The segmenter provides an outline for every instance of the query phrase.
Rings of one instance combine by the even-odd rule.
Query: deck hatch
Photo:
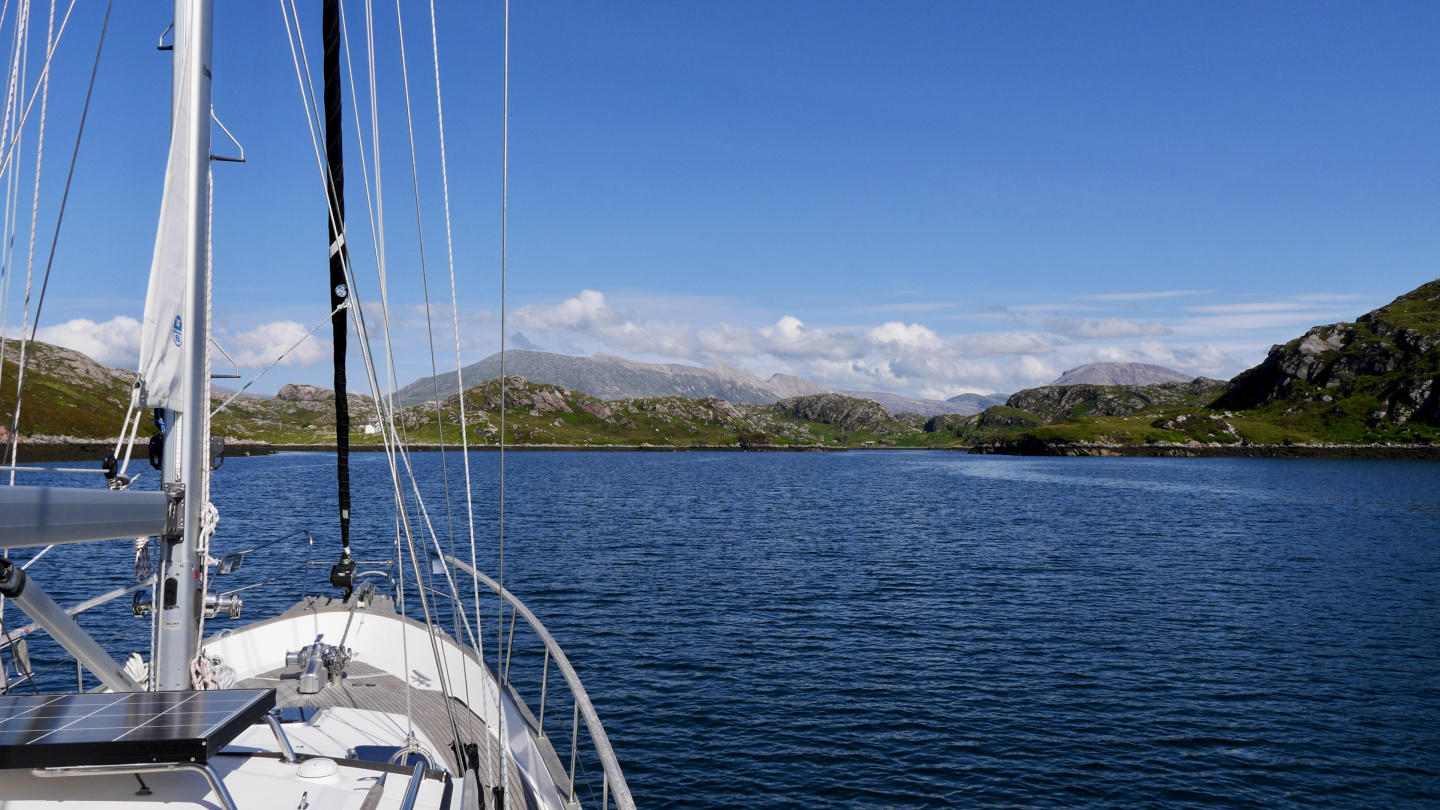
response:
[[[163,762],[205,762],[248,727],[261,720],[275,704],[274,689],[218,691],[0,696],[0,768],[25,768]]]

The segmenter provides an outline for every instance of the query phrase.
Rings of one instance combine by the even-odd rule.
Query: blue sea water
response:
[[[1440,464],[1427,462],[1231,459],[1051,459],[892,451],[836,453],[509,453],[507,457],[505,581],[547,624],[580,672],[642,808],[1109,807],[1416,807],[1440,804]],[[316,561],[335,557],[333,458],[323,453],[228,459],[215,478],[213,499],[223,516],[215,556],[303,528],[312,531]],[[55,549],[30,571],[65,604],[132,581],[133,555],[124,543]],[[363,558],[393,559],[393,502],[383,455],[356,454],[356,542]],[[447,514],[438,453],[413,455],[432,526],[469,557],[460,455],[446,454],[452,494]],[[496,572],[496,453],[474,453],[472,460],[480,566]],[[149,628],[118,601],[84,616],[84,624],[119,656],[146,646]],[[307,547],[291,541],[253,556],[230,588],[303,560]],[[299,574],[247,593],[247,621],[294,602]],[[74,667],[40,642],[34,649],[47,686],[74,686]],[[540,657],[522,641],[513,679],[535,706]],[[545,721],[563,756],[572,712],[553,692]],[[577,781],[599,791],[599,771],[592,759]],[[318,589],[324,572],[315,567],[308,588]]]

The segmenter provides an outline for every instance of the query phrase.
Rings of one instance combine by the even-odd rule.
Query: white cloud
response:
[[[1044,324],[1048,330],[1072,339],[1083,340],[1111,339],[1146,336],[1169,336],[1173,330],[1153,321],[1141,322],[1118,318],[1110,318],[1094,320],[1076,317],[1047,319]]]
[[[583,290],[579,295],[552,306],[541,306],[527,305],[516,310],[510,318],[518,327],[542,330],[589,328],[615,324],[623,319],[607,305],[603,294],[593,290]]]
[[[1242,368],[1232,354],[1210,342],[1218,333],[1189,333],[1200,345],[1177,346],[1162,340],[1180,331],[1158,322],[1105,317],[1089,318],[1055,315],[1060,306],[992,308],[989,313],[1016,320],[1021,328],[948,334],[926,324],[901,320],[842,326],[814,326],[789,313],[766,325],[751,326],[720,318],[721,312],[685,310],[683,314],[703,323],[640,319],[617,306],[600,291],[586,290],[552,305],[534,304],[518,309],[510,320],[536,342],[551,347],[567,346],[575,353],[603,351],[644,359],[737,364],[764,376],[778,372],[794,374],[848,390],[881,390],[931,398],[970,390],[1011,391],[1048,383],[1073,366],[1105,360],[1149,362],[1207,376],[1228,377]],[[1043,329],[1027,329],[1021,312],[1049,312]],[[1179,323],[1238,315],[1192,312]],[[1200,293],[1205,291],[1174,291],[1144,295],[1150,297]],[[676,312],[648,302],[640,308],[646,311]],[[1292,312],[1252,313],[1286,316]],[[1244,353],[1247,346],[1226,347]]]
[[[36,338],[40,341],[79,351],[100,363],[108,366],[132,369],[138,366],[142,327],[138,320],[125,316],[118,316],[100,324],[87,319],[75,319],[62,324],[36,329]]]
[[[278,363],[283,366],[307,367],[329,359],[333,351],[331,341],[312,335],[305,337],[308,328],[294,321],[276,321],[257,326],[249,330],[222,338],[227,349],[242,368],[262,368],[267,366],[283,353],[288,352]]]

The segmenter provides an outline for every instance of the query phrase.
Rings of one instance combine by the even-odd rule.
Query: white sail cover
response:
[[[183,394],[184,340],[193,335],[199,337],[184,320],[188,272],[190,220],[195,202],[191,198],[196,185],[189,176],[192,165],[188,158],[192,136],[189,109],[190,90],[186,73],[180,66],[187,65],[189,36],[175,36],[173,59],[176,66],[173,88],[171,141],[159,222],[149,280],[140,351],[139,372],[144,391],[142,407],[183,411]],[[176,18],[176,32],[185,30],[188,21]],[[177,17],[185,5],[177,3]]]

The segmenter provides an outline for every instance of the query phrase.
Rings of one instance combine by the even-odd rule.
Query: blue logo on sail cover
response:
[[[174,343],[179,348],[182,344],[182,321],[181,317],[177,315],[175,319],[172,332]]]

